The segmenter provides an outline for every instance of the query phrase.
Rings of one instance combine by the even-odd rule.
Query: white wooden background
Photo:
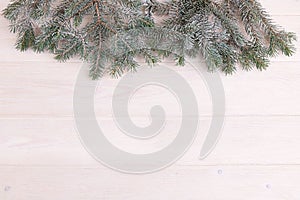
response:
[[[20,53],[14,49],[15,36],[9,33],[7,21],[1,16],[0,23],[0,200],[80,200],[127,200],[163,200],[167,199],[190,200],[296,200],[300,198],[300,52],[291,58],[279,57],[272,60],[271,68],[264,72],[239,72],[232,76],[222,76],[226,95],[226,120],[222,137],[213,153],[204,160],[197,160],[211,117],[210,101],[206,88],[190,66],[176,69],[180,73],[188,77],[199,98],[201,121],[198,137],[189,151],[174,165],[157,173],[142,175],[129,175],[113,171],[96,162],[84,149],[77,136],[73,119],[72,98],[76,76],[82,64],[77,59],[66,63],[59,63],[53,60],[51,55],[43,54],[38,55],[31,52]],[[151,151],[156,148],[164,146],[174,135],[166,134],[146,143],[139,144],[122,136],[114,125],[109,104],[112,92],[117,81],[105,76],[96,94],[96,109],[98,120],[102,120],[108,137],[121,147],[131,152],[143,147],[143,151]],[[180,117],[176,112],[176,104],[170,103],[175,99],[167,92],[154,87],[139,92],[131,106],[131,114],[137,123],[147,124],[149,108],[154,103],[164,104],[169,112],[167,129],[176,132],[176,125]],[[300,0],[262,0],[262,3],[272,15],[274,19],[288,30],[296,32],[300,37]],[[0,5],[1,11],[8,4],[8,0],[1,0]],[[296,42],[299,50],[300,42]]]

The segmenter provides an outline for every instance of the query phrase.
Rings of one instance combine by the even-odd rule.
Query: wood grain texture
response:
[[[293,200],[298,200],[300,189],[299,178],[299,168],[294,166],[225,166],[221,167],[179,166],[174,166],[166,170],[153,174],[138,176],[118,173],[104,167],[100,166],[93,168],[71,167],[0,167],[1,182],[5,182],[4,191],[0,191],[0,198],[8,200],[26,200],[55,199],[59,200],[72,199],[112,199],[121,200],[125,199],[136,200],[144,199],[146,200],[169,199],[179,200],[186,199],[196,200],[199,199],[214,199],[218,200],[229,199],[238,200],[242,199],[259,200],[280,200],[284,199]],[[15,177],[9,175],[13,173]]]
[[[210,118],[203,118],[199,120],[199,127],[197,133],[197,137],[190,149],[176,164],[179,165],[286,165],[300,165],[300,158],[299,149],[300,137],[299,133],[300,127],[300,117],[277,116],[267,117],[226,117],[225,124],[222,133],[222,137],[217,146],[210,156],[204,160],[198,160],[200,150],[210,124]],[[75,128],[75,124],[73,120],[52,119],[7,119],[0,121],[1,128],[0,157],[0,165],[10,165],[17,166],[21,165],[32,166],[36,165],[49,166],[96,166],[100,165],[94,160],[89,155],[81,144]],[[121,132],[116,125],[114,119],[100,119],[99,117],[98,122],[102,130],[109,140],[116,146],[129,152],[142,153],[148,153],[157,151],[172,141],[177,134],[180,126],[180,118],[167,119],[164,129],[157,137],[147,140],[138,140],[130,138]],[[149,123],[147,119],[143,118],[134,118],[133,120],[137,125],[141,125]]]
[[[0,86],[1,90],[0,105],[0,118],[38,118],[36,117],[49,118],[57,117],[64,118],[72,118],[73,114],[72,101],[75,81],[78,71],[82,64],[80,63],[60,63],[12,62],[10,63],[0,64],[0,68],[4,72],[0,74]],[[230,116],[247,115],[300,115],[299,97],[300,73],[299,62],[273,62],[271,66],[268,70],[263,72],[255,71],[248,72],[242,71],[238,71],[236,75],[230,76],[221,75],[224,87],[226,98],[226,115]],[[178,112],[178,103],[170,91],[161,89],[153,86],[140,90],[133,98],[132,103],[130,103],[130,114],[134,117],[139,117],[148,116],[151,107],[157,103],[163,106],[167,113],[172,116],[181,116]],[[165,63],[164,65],[170,67],[178,72],[181,76],[185,77],[194,91],[198,101],[199,109],[199,115],[204,116],[211,116],[211,102],[208,90],[202,78],[196,72],[192,65],[196,66],[200,63],[195,63],[182,67],[172,67],[173,64]],[[99,82],[99,86],[95,94],[95,109],[97,117],[104,118],[112,117],[112,112],[111,103],[113,92],[120,79],[105,77]],[[127,87],[125,84],[120,87]]]
[[[79,200],[138,200],[142,199],[149,200],[194,200],[198,199],[221,200],[280,200],[284,199],[293,200],[299,199],[300,193],[300,88],[300,51],[290,58],[280,56],[272,60],[270,68],[263,72],[256,71],[246,72],[240,70],[233,76],[220,75],[223,82],[226,100],[225,122],[221,138],[213,152],[204,160],[199,160],[198,157],[211,121],[212,112],[210,95],[203,79],[196,72],[193,66],[204,67],[200,60],[193,60],[185,67],[176,67],[167,60],[161,65],[169,67],[185,78],[195,93],[199,107],[199,121],[198,136],[186,154],[172,166],[156,173],[144,175],[132,175],[119,173],[107,168],[95,161],[80,142],[73,117],[73,93],[77,75],[82,64],[77,58],[65,63],[58,63],[48,54],[36,54],[30,51],[21,53],[14,49],[15,36],[9,33],[7,21],[1,15],[0,20],[0,200],[64,200],[68,199]],[[167,112],[166,125],[160,135],[150,140],[140,141],[127,137],[119,130],[114,121],[111,106],[112,94],[119,80],[104,76],[99,83],[95,96],[95,110],[98,122],[108,139],[118,147],[130,152],[146,153],[155,151],[164,147],[176,136],[182,118],[178,102],[170,92],[156,86],[144,88],[137,92],[130,103],[129,112],[132,119],[137,125],[145,126],[152,122],[148,114],[153,105],[160,104]],[[271,0],[261,0],[262,5],[267,9],[277,23],[300,36],[300,0],[277,1]],[[3,10],[10,1],[0,0],[0,9]],[[186,118],[194,118],[195,116],[187,114]],[[300,49],[300,40],[295,45]]]

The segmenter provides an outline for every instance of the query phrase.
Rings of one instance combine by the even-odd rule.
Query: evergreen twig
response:
[[[268,67],[270,58],[279,54],[290,56],[296,51],[293,43],[296,39],[295,34],[284,30],[273,22],[270,17],[257,0],[173,0],[166,2],[160,2],[152,0],[111,0],[63,0],[53,5],[54,0],[13,0],[2,13],[10,22],[10,31],[19,35],[15,47],[22,51],[32,48],[37,52],[49,51],[53,53],[58,60],[65,61],[72,57],[77,56],[91,63],[90,74],[93,79],[99,78],[107,69],[111,75],[118,76],[128,70],[134,70],[139,66],[135,59],[139,55],[148,63],[153,66],[163,58],[173,54],[177,64],[184,65],[185,57],[200,55],[205,59],[209,70],[221,69],[227,74],[232,74],[239,65],[246,70],[256,69],[263,70]],[[155,16],[163,16],[165,20],[161,23],[155,22]]]

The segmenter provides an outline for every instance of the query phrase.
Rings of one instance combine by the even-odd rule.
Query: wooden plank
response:
[[[260,0],[259,3],[260,1],[262,5],[266,10],[266,11],[273,15],[299,15],[300,11],[300,2],[297,0],[287,0],[283,2],[282,1],[266,0]]]
[[[283,199],[294,200],[298,199],[300,191],[300,179],[299,166],[244,166],[240,167],[228,166],[206,167],[188,167],[174,167],[154,174],[142,175],[137,175],[121,174],[101,167],[97,168],[51,167],[0,167],[0,183],[1,187],[0,198],[6,200],[38,200],[42,199],[47,200],[58,199],[56,200],[72,199],[76,200],[87,199],[112,200],[121,200],[125,199],[138,200],[143,199],[147,200],[168,199],[178,200],[187,199],[195,200],[200,198],[203,199],[230,199],[235,200],[246,199],[252,200],[256,199],[273,200],[281,200]]]
[[[299,148],[300,138],[299,134],[300,128],[300,117],[226,117],[225,124],[220,139],[216,147],[210,155],[205,160],[199,160],[199,154],[210,125],[210,118],[200,120],[196,139],[190,148],[182,158],[175,165],[196,165],[203,166],[226,165],[300,165],[300,154]],[[0,135],[1,139],[0,144],[0,165],[53,166],[98,166],[102,164],[95,161],[90,154],[88,154],[78,137],[74,121],[70,120],[48,119],[1,119],[0,124],[1,130]],[[160,134],[153,138],[146,140],[139,140],[126,136],[116,125],[114,119],[98,119],[98,122],[103,132],[112,144],[128,152],[143,154],[155,152],[164,148],[173,141],[177,134],[181,125],[181,119],[173,118],[167,118],[166,123]],[[149,119],[145,118],[134,118],[133,121],[139,126],[145,126],[151,123]]]
[[[221,78],[224,86],[226,106],[226,116],[251,115],[299,115],[300,111],[299,101],[300,95],[299,89],[300,84],[299,80],[300,72],[298,67],[299,63],[289,62],[277,62],[272,64],[268,70],[263,72],[257,71],[248,72],[239,70],[236,75],[228,76],[221,74]],[[178,102],[170,92],[165,89],[154,86],[148,86],[137,91],[129,103],[129,111],[132,116],[147,116],[152,106],[156,105],[160,105],[172,116],[181,116],[180,107]],[[212,111],[211,101],[208,90],[203,79],[192,66],[196,67],[200,65],[197,61],[193,61],[185,67],[175,67],[171,64],[164,64],[177,72],[184,77],[193,90],[198,102],[199,110],[199,115],[204,116],[211,115]],[[104,78],[100,82],[95,95],[95,111],[98,117],[107,116],[113,117],[113,112],[111,107],[114,89],[115,89],[119,80],[109,79]],[[158,74],[157,76],[161,76],[161,81],[169,77]],[[121,100],[126,94],[117,97]],[[202,63],[199,67],[205,67]],[[124,88],[128,87],[126,84]]]
[[[44,118],[59,117],[65,117],[69,118],[73,117],[73,93],[76,76],[81,65],[80,63],[45,63],[42,65],[38,65],[34,62],[29,62],[19,63],[12,62],[8,63],[0,63],[0,118],[33,118],[40,117]],[[300,83],[300,73],[299,62],[274,62],[268,70],[263,72],[255,71],[248,72],[242,71],[238,71],[236,75],[229,76],[221,75],[225,91],[226,103],[226,116],[251,115],[300,115],[300,107],[299,103],[300,93],[299,87]],[[169,91],[154,85],[143,88],[137,91],[129,105],[129,111],[131,116],[140,117],[148,117],[149,112],[151,107],[157,104],[162,106],[170,116],[181,116],[180,106],[173,94]],[[210,116],[212,113],[212,107],[209,92],[203,79],[192,66],[200,65],[195,61],[185,67],[175,67],[171,64],[166,63],[163,65],[174,69],[180,76],[184,77],[193,90],[197,100],[199,109],[199,115],[204,116]],[[95,96],[95,110],[98,117],[105,118],[113,116],[111,104],[112,96],[117,84],[122,79],[116,79],[109,77],[104,77],[99,83]],[[160,74],[156,74],[163,79],[168,78]],[[120,87],[127,87],[127,85],[122,85]],[[125,96],[119,96],[120,99]]]

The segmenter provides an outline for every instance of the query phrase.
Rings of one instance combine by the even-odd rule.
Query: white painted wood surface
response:
[[[226,119],[222,137],[214,151],[204,160],[197,159],[209,125],[211,116],[211,102],[205,85],[195,74],[191,66],[175,69],[182,75],[187,77],[196,94],[200,109],[200,126],[197,139],[187,153],[174,165],[157,173],[144,175],[132,175],[119,173],[106,168],[97,162],[85,151],[77,135],[73,118],[72,98],[76,76],[82,64],[77,59],[66,63],[58,63],[52,59],[51,55],[28,52],[20,53],[14,49],[15,36],[9,33],[7,21],[1,15],[0,20],[0,174],[0,200],[62,200],[69,199],[96,200],[118,200],[163,199],[194,200],[198,199],[225,200],[269,200],[295,200],[300,198],[300,56],[299,51],[292,58],[279,57],[272,60],[271,68],[264,72],[239,72],[232,76],[222,76],[226,97]],[[171,95],[154,87],[139,92],[132,105],[130,114],[136,123],[145,124],[150,123],[147,115],[153,102],[163,105],[168,114],[166,132],[156,138],[139,143],[122,135],[114,125],[110,107],[112,91],[118,80],[104,77],[96,93],[96,112],[99,123],[103,124],[102,128],[109,131],[108,138],[121,148],[130,151],[150,152],[162,147],[174,137],[180,116],[177,105]],[[262,4],[269,10],[275,20],[288,30],[296,32],[300,37],[300,1],[296,0],[277,1],[262,0]],[[1,10],[8,4],[8,0],[1,0],[0,5]],[[300,49],[299,40],[296,47]]]

